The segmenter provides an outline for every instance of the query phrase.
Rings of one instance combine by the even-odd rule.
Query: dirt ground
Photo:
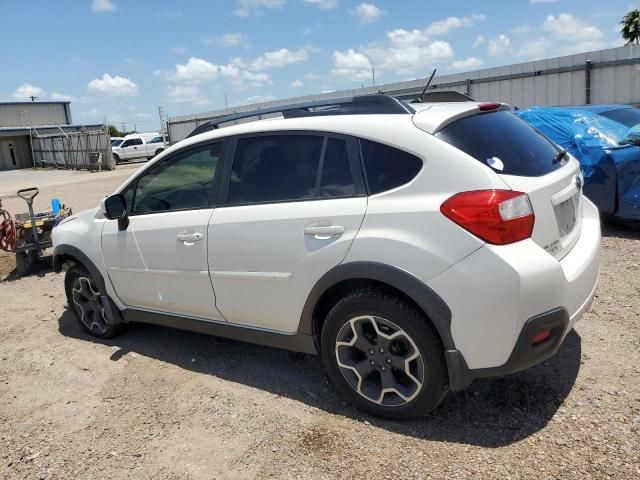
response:
[[[19,279],[13,272],[13,257],[0,254],[0,387],[0,478],[106,478],[203,479],[226,478],[569,478],[640,478],[640,231],[606,229],[603,237],[601,282],[592,310],[579,322],[555,357],[525,372],[508,377],[475,381],[467,391],[449,396],[433,414],[422,420],[406,422],[383,421],[363,414],[341,401],[324,375],[319,358],[153,326],[135,325],[123,336],[104,342],[85,336],[71,313],[64,309],[63,276],[51,273],[46,263],[35,275]],[[106,174],[84,174],[81,180],[65,184],[65,175],[43,183],[42,199],[58,196],[77,210],[94,205],[134,170],[130,168]],[[0,176],[0,193],[10,189]],[[17,199],[5,199],[7,207]]]

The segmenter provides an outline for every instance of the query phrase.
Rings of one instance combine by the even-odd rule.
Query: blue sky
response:
[[[229,106],[278,98],[290,97],[371,84],[371,67],[375,67],[377,84],[427,76],[435,66],[443,74],[617,46],[622,45],[616,24],[628,9],[640,7],[629,0],[451,0],[447,1],[317,0],[200,0],[196,1],[100,0],[25,1],[0,0],[0,42],[4,66],[0,78],[0,100],[22,100],[33,94],[44,100],[72,99],[72,114],[76,123],[107,121],[132,128],[135,123],[139,131],[158,128],[157,106],[162,104],[169,116],[224,108],[226,93]]]

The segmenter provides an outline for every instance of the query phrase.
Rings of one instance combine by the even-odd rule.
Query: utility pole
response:
[[[226,91],[224,95],[225,99],[225,109],[228,109],[228,105],[227,94]]]
[[[372,64],[372,85],[375,86],[375,68]]]
[[[121,125],[122,127],[122,133],[126,133],[125,123],[123,121]]]
[[[166,148],[166,138],[165,123],[164,118],[163,107],[162,106],[158,106],[158,110],[160,122],[161,132],[162,137],[163,141],[163,144]]]

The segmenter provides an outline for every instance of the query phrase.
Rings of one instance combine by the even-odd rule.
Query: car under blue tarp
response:
[[[585,180],[584,192],[598,207],[601,212],[623,221],[640,221],[640,110],[624,105],[601,106],[569,107],[535,107],[514,113],[577,158],[580,162]]]

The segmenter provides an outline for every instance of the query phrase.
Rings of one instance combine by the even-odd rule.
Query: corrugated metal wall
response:
[[[17,103],[0,103],[0,127],[21,127],[53,125],[66,125],[71,124],[71,117],[68,103],[60,102],[32,102],[24,103],[21,102]]]
[[[500,101],[522,108],[534,105],[580,105],[588,103],[613,103],[640,104],[640,46],[627,46],[617,48],[517,64],[449,75],[436,76],[432,84],[435,90],[456,90],[466,92],[479,101],[491,100]],[[314,100],[336,98],[382,92],[409,98],[417,96],[426,83],[424,79],[352,90],[348,90],[273,101],[227,109],[170,118],[168,122],[169,135],[172,143],[182,140],[199,125],[211,119],[233,113]]]

